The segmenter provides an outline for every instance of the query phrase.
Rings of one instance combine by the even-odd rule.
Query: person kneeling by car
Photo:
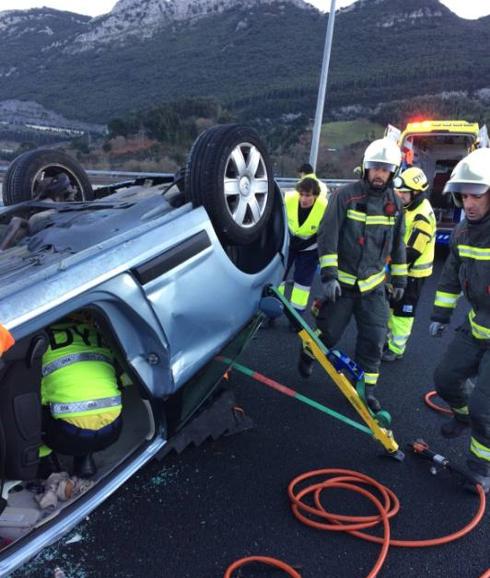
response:
[[[105,449],[118,440],[122,426],[122,412],[121,393],[118,387],[113,355],[92,323],[81,320],[79,315],[74,315],[47,328],[49,346],[42,359],[41,399],[43,410],[43,441],[45,445],[40,448],[41,464],[50,463],[49,454],[53,451],[74,457],[74,473],[81,477],[89,477],[95,475],[96,469],[92,454]]]

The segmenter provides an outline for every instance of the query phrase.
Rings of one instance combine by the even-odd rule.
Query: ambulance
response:
[[[391,125],[386,128],[386,135],[396,140],[403,153],[402,170],[408,166],[416,166],[421,168],[427,176],[430,185],[428,195],[436,216],[437,222],[436,242],[440,245],[447,245],[453,228],[463,217],[463,211],[453,204],[451,195],[443,195],[443,189],[454,167],[463,157],[476,148],[490,146],[487,126],[461,120],[423,120],[408,123],[403,131]]]

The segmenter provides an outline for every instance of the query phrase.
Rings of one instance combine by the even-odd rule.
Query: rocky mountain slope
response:
[[[103,123],[118,115],[182,97],[205,96],[215,98],[246,117],[272,117],[279,114],[304,112],[313,115],[328,17],[301,0],[120,0],[109,14],[94,18],[44,8],[0,13],[0,100],[21,99],[37,102],[68,117]],[[326,106],[337,111],[360,106],[375,107],[379,103],[417,95],[462,91],[475,94],[490,88],[490,17],[471,22],[456,16],[437,0],[360,0],[337,13]]]

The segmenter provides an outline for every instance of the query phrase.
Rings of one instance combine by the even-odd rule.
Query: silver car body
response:
[[[162,195],[162,187],[122,187],[112,195],[96,201],[61,205],[47,217],[56,224],[45,228],[22,246],[0,253],[0,321],[19,340],[40,330],[71,312],[86,308],[96,308],[107,319],[124,356],[147,393],[145,402],[152,425],[145,441],[133,454],[126,457],[88,493],[0,555],[0,575],[4,576],[68,531],[157,453],[167,442],[165,431],[154,408],[154,402],[171,396],[217,355],[255,316],[265,285],[280,283],[284,272],[284,262],[287,249],[287,226],[281,202],[282,241],[280,248],[261,269],[253,273],[244,272],[233,263],[219,239],[205,209],[187,204],[173,208]],[[19,206],[0,209],[0,220],[5,222],[10,215],[23,209]],[[51,206],[39,204],[40,213]]]

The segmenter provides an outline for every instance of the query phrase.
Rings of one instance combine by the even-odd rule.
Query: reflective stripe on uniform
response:
[[[390,266],[390,272],[392,276],[406,276],[408,271],[408,267],[407,264],[393,264],[393,262]]]
[[[469,407],[466,405],[459,408],[457,408],[451,407],[451,410],[456,414],[467,416],[469,415]]]
[[[66,367],[74,363],[86,361],[92,361],[105,362],[112,365],[112,359],[109,357],[101,353],[91,352],[83,352],[79,353],[75,353],[66,355],[44,365],[42,369],[42,374],[43,378],[62,368]]]
[[[383,282],[385,278],[385,273],[384,268],[383,270],[370,276],[366,279],[358,280],[358,285],[361,292],[364,292],[374,288]]]
[[[385,277],[385,273],[384,268],[381,272],[373,274],[367,278],[362,280],[353,275],[341,270],[338,270],[338,278],[339,282],[343,283],[350,286],[354,286],[357,283],[361,292],[364,292],[372,289],[384,281]]]
[[[479,442],[473,437],[471,437],[470,448],[470,452],[480,459],[490,462],[490,448],[484,445]]]
[[[325,254],[327,255],[322,255],[319,260],[320,262],[320,266],[321,268],[326,267],[337,267],[338,265],[338,254]]]
[[[471,310],[468,315],[468,316],[472,331],[472,336],[478,339],[490,340],[490,329],[486,327],[482,326],[478,324],[474,321],[476,314],[474,310]]]
[[[458,300],[461,294],[454,294],[441,291],[437,291],[436,294],[434,304],[436,306],[446,308],[455,308]]]
[[[310,292],[310,286],[304,286],[297,283],[294,283],[291,295],[290,301],[293,306],[297,309],[302,311],[306,308]]]
[[[54,417],[62,415],[80,412],[85,412],[99,409],[115,407],[121,405],[121,395],[106,398],[68,403],[50,403],[50,407],[51,413]]]
[[[41,444],[40,448],[39,446],[38,454],[39,458],[43,458],[51,454],[53,450],[46,445],[45,444]]]
[[[348,209],[346,215],[347,218],[357,221],[361,222],[365,222],[366,220],[366,213],[360,212],[352,209]]]
[[[388,348],[395,353],[399,355],[403,355],[409,338],[410,337],[414,321],[414,317],[401,317],[392,314],[389,319],[388,325],[389,329],[388,342]]]
[[[424,271],[428,270],[432,271],[433,265],[432,261],[428,263],[418,264],[416,264],[411,266],[410,270],[410,274],[411,274],[416,271]]]
[[[394,226],[396,221],[395,217],[386,216],[380,215],[368,215],[366,218],[366,225],[383,225]]]
[[[379,377],[379,373],[369,373],[365,372],[364,375],[365,384],[368,385],[372,385],[370,386],[376,385],[377,381]]]
[[[355,276],[345,272],[341,270],[338,270],[338,278],[339,282],[341,282],[347,285],[351,285],[351,286],[355,285],[357,279]]]
[[[477,247],[466,245],[457,245],[458,252],[460,257],[464,257],[473,259],[478,260],[490,260],[490,248],[485,248]]]
[[[352,209],[348,209],[346,215],[347,218],[360,222],[364,222],[367,225],[384,225],[393,226],[396,220],[395,217],[391,217],[383,215],[367,215],[366,213]]]

